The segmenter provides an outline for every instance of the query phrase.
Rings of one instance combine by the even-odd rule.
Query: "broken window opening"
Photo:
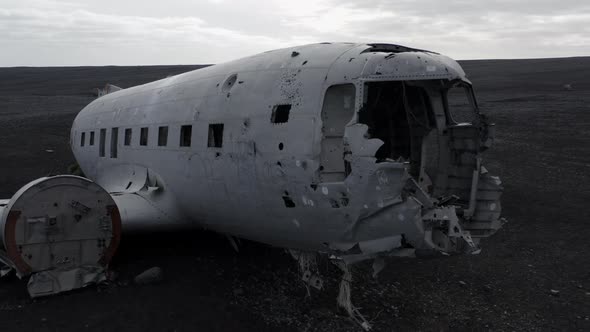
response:
[[[112,128],[111,133],[111,146],[110,157],[113,158],[117,158],[118,156],[118,128]]]
[[[124,144],[125,146],[129,146],[131,145],[132,137],[132,128],[127,128],[125,129],[124,138]]]
[[[80,146],[83,147],[84,147],[85,143],[85,132],[83,132],[81,133],[81,137]]]
[[[183,125],[182,127],[181,125],[180,138],[180,146],[183,147],[190,147],[191,145],[192,129],[192,125]]]
[[[90,132],[89,145],[92,146],[94,145],[95,133],[96,132],[92,131]]]
[[[449,117],[451,122],[455,124],[464,123],[470,123],[472,124],[476,121],[478,112],[472,90],[470,86],[462,82],[454,85],[443,93],[445,108]]]
[[[168,126],[160,126],[158,129],[158,146],[165,146],[167,145],[168,133]]]
[[[289,104],[284,104],[282,105],[275,105],[273,108],[271,118],[271,123],[284,123],[288,122],[291,105]]]
[[[148,136],[149,132],[148,131],[148,127],[142,127],[140,131],[140,146],[147,146],[148,144]]]
[[[426,90],[422,87],[413,85],[408,82],[371,82],[366,85],[367,94],[365,103],[359,114],[359,122],[369,125],[369,134],[371,138],[377,138],[385,142],[376,153],[377,162],[382,162],[386,160],[401,160],[410,162],[410,173],[415,179],[419,177],[422,154],[422,144],[425,138],[436,125],[431,103]]]
[[[208,147],[212,147],[221,148],[223,143],[223,134],[224,124],[209,124],[208,139]]]
[[[101,157],[105,157],[105,151],[106,133],[106,129],[100,129],[99,146],[99,156]]]

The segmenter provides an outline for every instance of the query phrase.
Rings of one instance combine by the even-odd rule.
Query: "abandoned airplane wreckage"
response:
[[[127,89],[116,88],[93,101],[78,114],[71,129],[71,148],[87,179],[68,175],[37,179],[0,204],[3,251],[0,259],[20,276],[32,275],[28,290],[33,297],[52,294],[102,280],[111,257],[115,254],[122,232],[199,227],[292,250],[296,258],[307,252],[322,253],[345,266],[359,261],[387,256],[418,256],[439,253],[478,253],[480,239],[491,235],[502,226],[500,199],[502,188],[498,178],[489,174],[482,164],[482,154],[493,142],[493,126],[479,110],[471,85],[457,62],[437,53],[388,44],[321,43],[267,52],[223,64],[215,65]]]

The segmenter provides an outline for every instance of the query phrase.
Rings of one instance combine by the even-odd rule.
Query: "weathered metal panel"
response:
[[[133,220],[139,226],[160,220],[149,221],[148,214],[173,216],[215,230],[279,246],[309,250],[326,250],[326,243],[355,243],[405,234],[405,243],[418,248],[431,248],[431,238],[444,244],[445,251],[453,249],[452,241],[443,240],[444,234],[421,217],[432,210],[437,198],[447,196],[455,191],[468,198],[474,192],[477,199],[498,196],[497,191],[483,187],[475,191],[471,189],[479,146],[479,125],[469,126],[448,123],[439,90],[456,80],[469,84],[461,67],[449,58],[432,52],[362,44],[335,44],[308,45],[268,52],[223,64],[217,65],[109,94],[96,100],[78,115],[72,133],[111,127],[150,128],[150,141],[154,143],[157,125],[169,125],[170,142],[178,141],[179,125],[190,124],[193,129],[191,146],[119,146],[119,158],[98,158],[95,148],[72,147],[85,173],[121,195],[116,200],[127,209],[124,219]],[[375,153],[385,142],[372,137],[368,126],[359,122],[357,114],[365,102],[365,83],[376,81],[403,81],[423,87],[430,99],[435,124],[430,130],[436,137],[436,155],[429,167],[420,167],[421,177],[427,177],[426,172],[435,172],[432,185],[422,178],[415,184],[408,173],[412,160],[387,160],[376,163]],[[331,85],[351,83],[357,88],[354,101],[341,101],[352,108],[350,115],[339,117],[332,124],[329,117],[322,117],[323,98]],[[140,173],[129,172],[129,165],[140,165],[149,174],[157,174],[158,190],[139,195]],[[223,124],[223,146],[208,147],[210,124]],[[288,120],[283,123],[271,123],[272,113],[277,105],[290,105]],[[474,216],[479,218],[488,213],[477,203]],[[434,224],[446,222],[433,214]],[[418,130],[411,139],[420,138],[422,131]],[[334,177],[327,176],[333,168],[336,172]]]

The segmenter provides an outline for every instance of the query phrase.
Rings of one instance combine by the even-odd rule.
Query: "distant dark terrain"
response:
[[[557,59],[462,61],[462,65],[475,87],[480,106],[497,124],[495,145],[486,155],[486,167],[504,182],[503,211],[509,223],[493,237],[484,241],[481,255],[444,257],[433,259],[391,259],[375,281],[360,267],[353,285],[353,302],[374,325],[375,331],[486,330],[509,331],[527,330],[590,331],[590,181],[590,57]],[[333,269],[326,269],[326,290],[309,296],[299,280],[296,263],[282,250],[245,241],[239,253],[234,252],[223,236],[203,231],[125,236],[112,268],[120,274],[115,283],[31,301],[26,292],[26,281],[11,277],[0,279],[0,331],[126,330],[145,331],[358,331],[359,327],[335,308],[339,274]],[[155,66],[137,67],[0,68],[0,198],[8,198],[24,184],[41,176],[63,174],[74,161],[69,148],[69,128],[77,112],[94,99],[93,88],[102,87],[107,83],[128,87],[198,68],[203,66]],[[164,283],[138,287],[130,282],[135,275],[152,266],[161,266],[165,274]]]

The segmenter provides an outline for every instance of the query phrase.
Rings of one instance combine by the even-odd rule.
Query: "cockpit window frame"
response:
[[[441,90],[441,94],[445,113],[446,120],[449,125],[461,123],[461,122],[456,121],[453,117],[452,111],[449,106],[448,99],[448,93],[451,89],[456,88],[463,88],[465,92],[468,101],[474,114],[474,119],[478,119],[480,115],[480,111],[479,108],[472,85],[468,82],[461,80],[455,80],[450,83],[446,88]]]

